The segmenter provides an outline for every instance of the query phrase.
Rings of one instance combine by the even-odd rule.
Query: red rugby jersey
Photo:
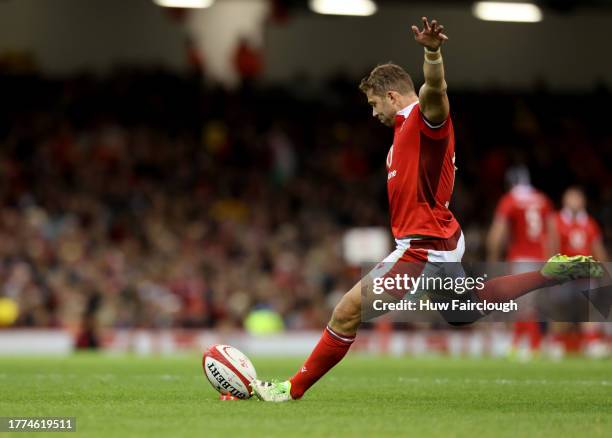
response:
[[[571,256],[576,255],[592,255],[592,251],[593,243],[601,238],[601,231],[595,220],[590,217],[586,212],[580,212],[575,215],[570,211],[565,209],[556,214],[556,224],[560,242],[560,253]]]
[[[547,219],[553,210],[552,202],[541,192],[530,186],[517,185],[501,198],[496,209],[495,215],[500,216],[508,221],[510,230],[509,244],[506,258],[511,261],[525,259],[541,260],[546,259]]]
[[[388,195],[389,199],[392,231],[395,238],[401,238],[411,235],[420,235],[444,238],[450,238],[460,226],[448,208],[453,188],[455,172],[454,160],[455,152],[454,132],[450,116],[439,127],[434,127],[425,120],[417,102],[401,110],[396,117],[394,139],[386,160],[388,175]]]

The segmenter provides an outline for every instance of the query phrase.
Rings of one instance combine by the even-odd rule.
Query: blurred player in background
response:
[[[555,216],[555,224],[558,235],[560,251],[564,254],[571,255],[581,254],[594,256],[598,261],[607,261],[608,257],[603,242],[602,235],[599,225],[588,213],[586,209],[586,198],[584,192],[579,187],[569,187],[562,196],[562,208]],[[581,346],[588,356],[598,357],[606,354],[606,346],[604,339],[603,327],[601,323],[585,322],[579,325],[582,332]],[[560,349],[562,355],[572,342],[563,336],[569,333],[564,333],[555,333],[555,348]],[[568,302],[575,298],[573,293],[569,292],[566,297]]]
[[[559,238],[559,248],[562,253],[570,256],[579,254],[588,255],[593,255],[598,261],[607,261],[607,255],[606,250],[603,244],[602,235],[599,225],[586,211],[586,198],[582,190],[577,187],[570,187],[565,192],[562,199],[562,208],[555,216],[555,224]]]
[[[511,188],[500,200],[496,209],[493,222],[487,240],[487,256],[489,261],[495,262],[505,260],[513,262],[539,262],[545,260],[556,251],[556,243],[554,237],[554,208],[552,203],[546,195],[532,186],[527,168],[523,166],[518,166],[510,169],[507,173],[507,180]]]
[[[459,266],[464,252],[464,237],[458,222],[448,207],[453,189],[455,172],[455,142],[440,45],[449,38],[442,33],[443,27],[434,20],[430,22],[423,16],[423,30],[412,25],[415,41],[425,49],[423,69],[425,82],[417,94],[410,75],[397,64],[380,64],[361,82],[360,87],[372,108],[372,115],[394,130],[393,144],[387,155],[387,184],[391,218],[391,227],[398,247],[373,272],[379,270],[386,271],[374,277],[381,278],[391,273],[402,265],[419,269],[410,273],[411,277],[417,277],[433,266]],[[263,401],[283,402],[299,398],[324,375],[343,359],[355,339],[357,331],[362,321],[362,291],[368,291],[373,278],[371,273],[365,277],[343,296],[334,309],[332,316],[318,343],[303,365],[291,379],[283,381],[270,381],[254,380],[251,384],[253,393]],[[545,265],[542,270],[487,280],[481,290],[452,296],[474,302],[508,302],[533,290],[572,279],[598,274],[601,267],[580,256],[573,259],[560,256]],[[464,315],[472,319],[459,324],[474,322],[487,314],[473,310]],[[463,269],[456,269],[451,276],[465,278]],[[389,292],[396,299],[400,299],[409,291],[404,291],[401,295]],[[459,323],[443,313],[449,324]]]
[[[554,210],[552,202],[544,193],[531,186],[528,169],[524,166],[516,166],[508,170],[506,178],[511,189],[499,201],[487,239],[487,258],[489,262],[499,262],[503,260],[510,262],[511,273],[515,274],[530,271],[537,268],[538,263],[546,260],[556,252],[556,240],[554,230]],[[528,359],[539,351],[542,339],[542,327],[533,311],[526,311],[520,315],[521,321],[513,322],[513,331],[511,355],[519,354],[522,359]],[[525,300],[529,300],[531,296],[523,297],[524,308],[534,307],[527,304]],[[525,340],[528,344],[528,348],[520,348]]]

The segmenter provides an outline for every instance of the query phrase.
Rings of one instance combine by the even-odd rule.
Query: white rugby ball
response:
[[[247,399],[251,396],[250,391],[250,383],[257,377],[255,368],[247,356],[237,349],[228,345],[215,344],[205,351],[203,355],[202,364],[204,372],[208,380],[215,389],[224,395],[228,394],[241,399]]]

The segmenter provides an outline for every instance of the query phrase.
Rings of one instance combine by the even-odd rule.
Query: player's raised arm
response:
[[[439,124],[445,121],[449,113],[449,104],[446,92],[447,86],[445,80],[443,62],[440,47],[444,41],[448,40],[448,37],[443,33],[444,27],[434,20],[430,23],[426,17],[422,17],[423,23],[423,29],[419,30],[417,26],[412,26],[415,38],[415,40],[425,48],[425,56],[423,69],[425,82],[419,92],[419,104],[422,112],[426,119],[432,124]]]

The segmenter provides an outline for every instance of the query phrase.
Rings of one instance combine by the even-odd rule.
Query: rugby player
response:
[[[377,66],[361,82],[360,87],[372,109],[372,115],[394,130],[394,139],[386,159],[391,226],[398,247],[375,270],[378,274],[387,275],[402,263],[426,269],[430,264],[441,263],[460,264],[464,251],[464,237],[458,222],[448,208],[453,188],[455,173],[455,145],[441,46],[448,38],[441,23],[422,17],[423,29],[412,25],[415,41],[424,47],[424,83],[417,93],[410,75],[399,66],[390,63]],[[319,342],[303,365],[291,379],[283,381],[269,381],[255,380],[251,383],[252,392],[262,401],[283,402],[301,398],[306,391],[345,356],[354,340],[362,318],[362,290],[371,282],[370,275],[365,277],[343,296],[336,306]],[[485,287],[471,298],[491,302],[506,302],[538,288],[580,277],[602,275],[597,270],[602,268],[587,257],[579,256],[572,258],[558,255],[550,259],[540,271],[494,278],[485,282]],[[472,322],[486,314],[472,311],[466,324]],[[453,275],[466,275],[460,272]]]

